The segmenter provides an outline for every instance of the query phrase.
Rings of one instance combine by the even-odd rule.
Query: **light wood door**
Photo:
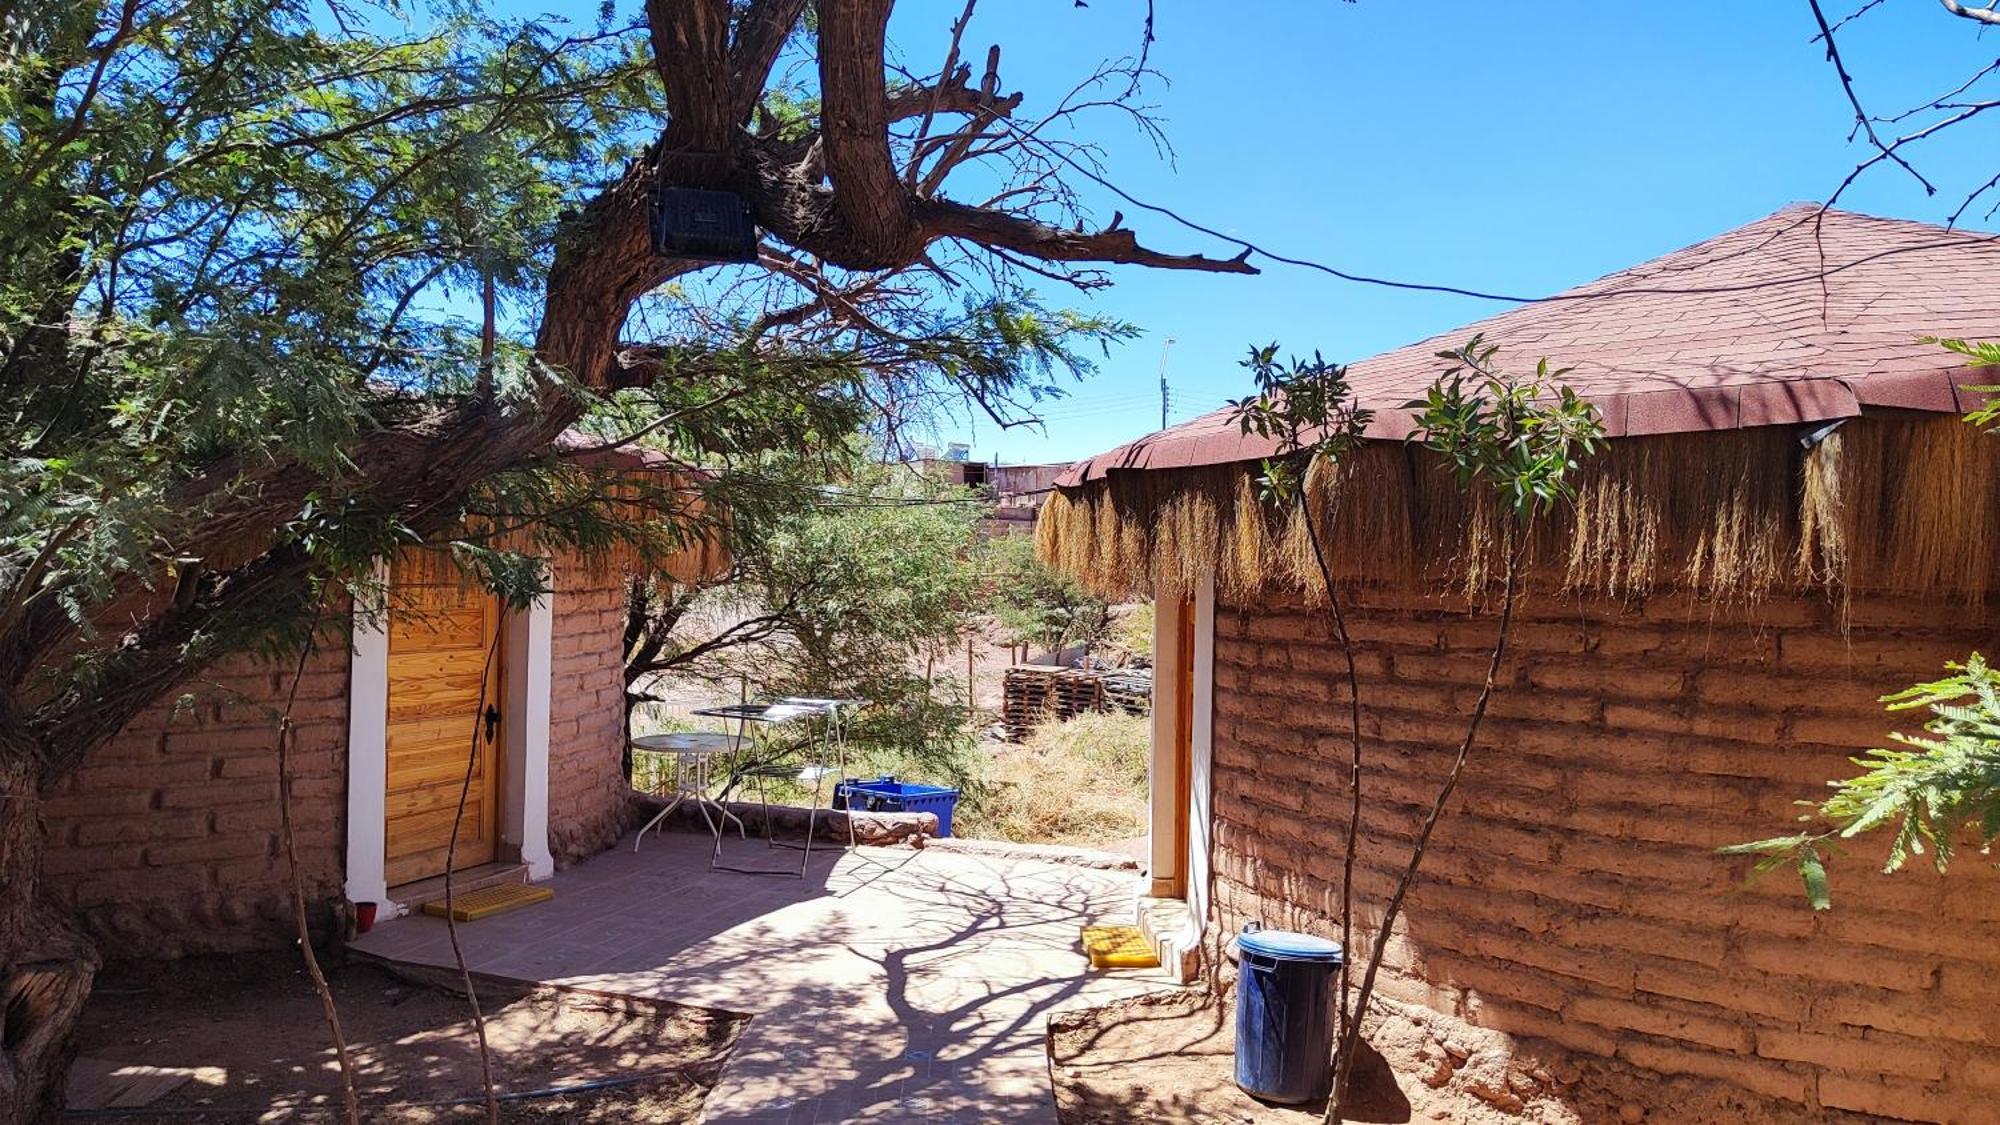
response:
[[[472,769],[455,858],[457,870],[493,861],[497,856],[502,657],[496,642],[502,624],[499,600],[484,591],[463,587],[449,568],[416,552],[404,552],[392,566],[389,622],[386,829],[386,877],[391,886],[444,873],[454,817],[469,758]]]

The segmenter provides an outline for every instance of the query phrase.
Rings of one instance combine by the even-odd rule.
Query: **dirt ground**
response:
[[[72,1109],[84,1109],[107,1092],[104,1075],[120,1069],[129,1077],[108,1079],[111,1088],[130,1084],[131,1066],[184,1069],[192,1077],[141,1109],[88,1109],[89,1116],[124,1122],[336,1121],[341,1094],[322,1010],[295,954],[258,954],[112,968],[103,974],[82,1020],[80,1060],[72,1079]],[[599,1089],[502,1101],[502,1119],[511,1122],[687,1122],[695,1120],[741,1025],[740,1017],[678,1006],[594,997],[548,989],[481,983],[480,990],[502,1098],[557,1086],[617,1082]],[[483,1118],[483,1106],[437,1104],[482,1097],[477,1052],[466,1000],[449,992],[401,978],[357,960],[330,973],[344,1032],[359,1070],[362,1117],[369,1122],[430,1123]]]
[[[1346,1119],[1359,1122],[1450,1122],[1459,1125],[1638,1125],[1739,1125],[1745,1121],[1779,1125],[1865,1120],[1848,1114],[1813,1114],[1715,1083],[1690,1079],[1666,1079],[1600,1060],[1538,1059],[1508,1050],[1504,1038],[1417,1009],[1400,1009],[1371,1020],[1365,1031],[1371,1048],[1356,1074],[1357,1098]],[[1265,1104],[1240,1091],[1233,1078],[1234,1011],[1194,991],[1143,997],[1060,1017],[1051,1026],[1051,1063],[1062,1125],[1125,1125],[1143,1122],[1164,1125],[1313,1125],[1321,1120],[1324,1103],[1290,1107]]]

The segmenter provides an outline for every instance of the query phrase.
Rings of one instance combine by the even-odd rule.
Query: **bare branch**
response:
[[[1944,8],[1953,15],[1991,26],[2000,26],[2000,11],[1996,11],[1994,5],[1983,8],[1970,8],[1955,0],[1940,0]]]
[[[1845,67],[1835,37],[1818,0],[1808,0],[1826,46],[1826,58],[1832,65],[1855,115],[1858,129],[1878,151],[1879,157],[1889,159],[1905,170],[1923,186],[1927,195],[1935,194],[1936,188],[1911,165],[1881,140],[1874,129],[1872,121],[1862,105],[1854,88],[1852,79]],[[1944,0],[1949,5],[1952,0]]]
[[[1260,272],[1248,263],[1248,250],[1230,259],[1217,259],[1198,254],[1180,255],[1156,251],[1140,245],[1134,232],[1127,228],[1110,228],[1094,233],[1058,228],[1016,213],[978,208],[942,199],[918,200],[915,212],[926,231],[935,237],[958,238],[1048,261],[1089,261],[1142,265],[1157,268],[1245,274]]]

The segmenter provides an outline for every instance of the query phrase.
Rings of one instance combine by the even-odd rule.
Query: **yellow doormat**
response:
[[[551,888],[522,884],[506,884],[473,891],[454,897],[451,913],[454,920],[462,922],[475,921],[553,899],[556,895]],[[443,898],[423,904],[424,913],[443,918],[448,910]]]
[[[1159,966],[1159,961],[1151,945],[1137,925],[1095,925],[1082,927],[1082,944],[1093,968],[1146,968]]]

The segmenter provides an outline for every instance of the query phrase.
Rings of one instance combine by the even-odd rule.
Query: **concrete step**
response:
[[[528,882],[528,867],[521,863],[494,862],[454,872],[452,883],[455,897],[493,887]],[[426,903],[445,899],[445,878],[441,875],[391,888],[389,898],[410,913],[419,912]]]

